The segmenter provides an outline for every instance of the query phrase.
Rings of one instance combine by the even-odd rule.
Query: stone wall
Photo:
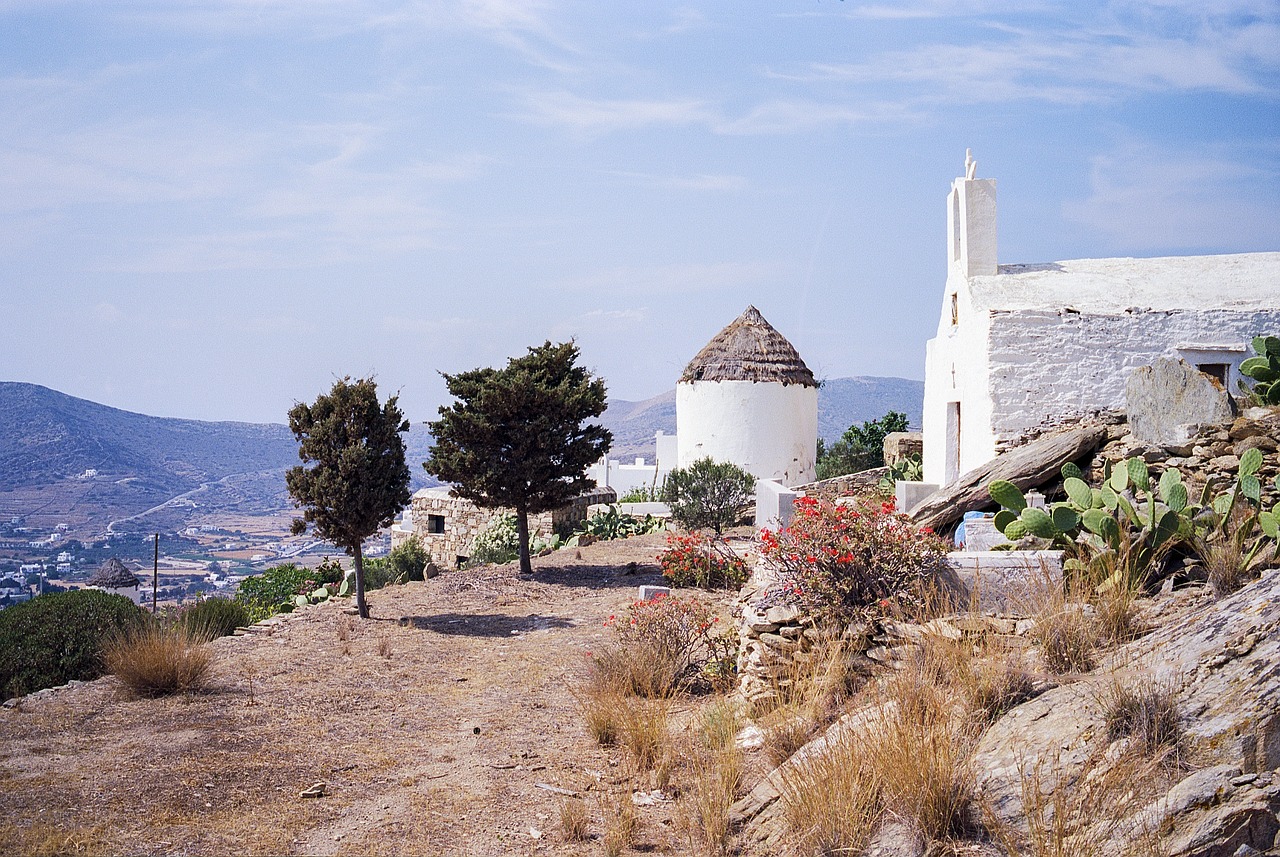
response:
[[[499,515],[511,513],[510,509],[483,509],[466,499],[450,496],[448,488],[430,488],[416,492],[412,501],[413,534],[420,539],[432,562],[443,568],[451,568],[470,555],[475,538]],[[616,502],[617,495],[611,488],[603,488],[583,494],[559,509],[529,516],[530,535],[570,532],[587,517],[588,508],[596,504]],[[410,536],[393,534],[393,542],[402,542]],[[444,532],[432,532],[434,524]]]

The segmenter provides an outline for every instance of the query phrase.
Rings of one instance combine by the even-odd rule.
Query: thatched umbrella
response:
[[[776,382],[784,385],[795,384],[816,388],[818,384],[811,371],[788,340],[767,322],[754,306],[749,306],[741,315],[717,334],[688,364],[680,380],[684,382],[705,381],[739,381]]]
[[[105,589],[120,589],[140,586],[142,581],[117,558],[112,557],[105,561],[90,579],[87,585]]]

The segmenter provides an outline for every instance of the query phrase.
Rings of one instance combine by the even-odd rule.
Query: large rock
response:
[[[1188,443],[1200,425],[1230,422],[1234,415],[1234,407],[1226,389],[1216,380],[1179,359],[1161,358],[1149,366],[1140,367],[1132,372],[1126,384],[1126,410],[1131,431],[1137,442],[1170,446]]]
[[[1161,831],[1169,857],[1232,855],[1242,844],[1265,851],[1273,847],[1280,824],[1280,780],[1274,770],[1280,767],[1280,570],[1271,570],[1265,577],[1226,599],[1201,605],[1194,613],[1122,648],[1109,662],[1082,680],[1049,691],[1000,718],[983,736],[974,758],[981,801],[1003,822],[1027,833],[1026,781],[1034,773],[1042,794],[1075,794],[1127,763],[1122,741],[1108,741],[1104,710],[1109,689],[1116,686],[1166,685],[1174,690],[1185,736],[1184,754],[1200,768],[1130,818],[1097,834],[1098,838],[1135,836],[1142,832]]]

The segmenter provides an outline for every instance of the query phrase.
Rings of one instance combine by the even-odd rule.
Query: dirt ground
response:
[[[533,578],[521,578],[513,564],[444,574],[432,580],[370,592],[371,621],[344,615],[348,600],[307,608],[246,636],[216,640],[215,680],[206,692],[154,700],[129,698],[113,677],[45,693],[0,710],[0,853],[76,851],[129,854],[417,854],[444,855],[599,854],[604,812],[612,801],[645,785],[629,777],[624,751],[598,747],[587,735],[572,692],[588,675],[590,651],[613,637],[603,622],[633,602],[638,584],[661,582],[655,559],[664,537],[654,535],[566,550],[536,560]],[[660,798],[638,806],[639,832],[629,853],[693,854],[677,802]],[[588,841],[566,842],[560,834],[560,810],[566,792],[581,795],[591,817]],[[706,698],[677,699],[672,717],[677,729],[691,720]],[[322,781],[324,797],[302,798],[300,792]]]

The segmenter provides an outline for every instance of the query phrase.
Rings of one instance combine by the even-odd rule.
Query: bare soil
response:
[[[633,602],[638,584],[661,582],[656,562],[661,534],[566,550],[535,560],[535,574],[522,578],[513,564],[443,574],[433,580],[371,592],[372,620],[363,621],[342,612],[351,602],[339,601],[293,613],[246,636],[217,640],[213,682],[204,692],[154,700],[131,698],[113,677],[43,693],[0,711],[0,853],[257,854],[430,854],[434,855],[597,854],[609,803],[647,785],[631,773],[623,750],[600,747],[588,737],[573,693],[588,677],[591,650],[613,637],[603,623]],[[638,834],[628,853],[693,853],[676,800],[640,804]],[[566,792],[582,796],[590,816],[588,840],[571,842],[561,836],[559,819]],[[675,701],[673,723],[686,725],[706,701],[695,697]],[[325,796],[305,799],[299,793],[320,782]]]

